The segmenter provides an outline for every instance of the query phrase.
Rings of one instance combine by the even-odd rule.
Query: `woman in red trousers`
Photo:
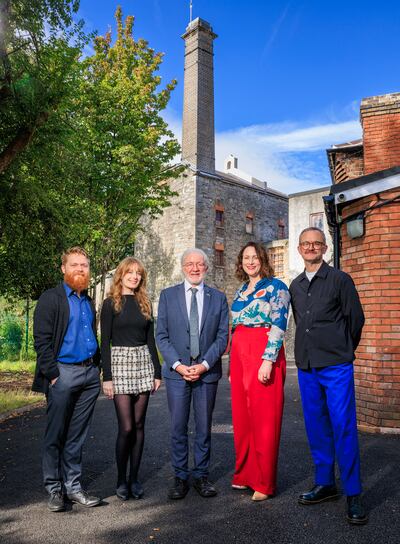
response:
[[[236,265],[236,277],[244,282],[237,292],[232,305],[232,326],[233,332],[230,359],[230,372],[234,437],[236,461],[232,485],[234,489],[251,489],[255,492],[251,498],[255,501],[263,501],[276,493],[277,466],[284,398],[284,385],[286,370],[286,363],[283,345],[284,334],[286,330],[290,297],[287,287],[283,282],[273,276],[273,270],[269,263],[267,252],[261,244],[250,242],[240,250]]]

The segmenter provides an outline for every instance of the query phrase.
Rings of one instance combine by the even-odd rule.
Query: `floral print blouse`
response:
[[[249,287],[247,283],[243,284],[236,293],[233,301],[231,310],[232,314],[232,330],[239,325],[243,325],[251,327],[264,325],[271,327],[269,332],[267,345],[262,358],[270,361],[275,362],[282,344],[287,325],[290,297],[287,287],[280,279],[274,278],[264,278],[257,282],[255,286],[254,291],[246,296],[242,293]]]

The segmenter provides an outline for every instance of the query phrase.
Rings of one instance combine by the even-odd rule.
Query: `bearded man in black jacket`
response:
[[[85,250],[79,247],[71,247],[62,256],[62,271],[64,275],[64,281],[56,287],[43,293],[39,299],[34,313],[34,344],[37,355],[37,363],[32,390],[46,393],[47,403],[47,423],[44,441],[43,466],[44,485],[49,495],[48,508],[53,512],[65,511],[65,493],[69,500],[86,507],[96,506],[101,502],[100,498],[89,495],[81,486],[82,460],[82,450],[100,389],[99,368],[100,357],[96,335],[96,314],[94,306],[86,291],[89,283],[89,259]]]

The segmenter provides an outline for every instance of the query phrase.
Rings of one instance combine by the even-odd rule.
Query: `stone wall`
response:
[[[230,303],[239,284],[235,277],[235,265],[237,256],[240,249],[244,244],[251,240],[261,241],[266,243],[277,239],[279,234],[279,221],[283,232],[283,238],[287,238],[288,216],[288,201],[285,195],[276,194],[272,191],[259,189],[247,184],[241,184],[222,178],[203,175],[197,175],[196,214],[196,245],[205,251],[210,259],[211,267],[207,280],[209,284],[224,291]],[[223,248],[224,256],[224,263],[222,267],[215,264],[215,248]],[[216,206],[223,210],[223,227],[216,223]],[[253,233],[246,232],[246,215],[252,215]]]
[[[180,257],[186,249],[195,245],[195,207],[196,181],[191,171],[188,170],[178,178],[170,182],[171,190],[178,194],[171,201],[171,206],[165,209],[163,215],[156,219],[143,218],[141,228],[135,242],[135,256],[142,260],[148,272],[148,289],[154,305],[155,314],[157,314],[158,297],[161,290],[167,286],[178,283],[182,279],[180,263]]]
[[[331,237],[329,233],[326,217],[324,211],[323,196],[328,195],[330,190],[329,186],[315,190],[297,193],[289,195],[289,277],[291,281],[304,270],[304,262],[297,250],[299,235],[302,230],[311,226],[312,221],[311,214],[322,213],[323,229],[326,234],[328,249],[324,259],[330,264],[332,264],[332,254],[333,246]]]

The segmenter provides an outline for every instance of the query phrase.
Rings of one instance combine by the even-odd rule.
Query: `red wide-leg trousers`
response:
[[[233,333],[230,360],[232,411],[235,450],[236,456],[235,470],[232,483],[236,485],[245,485],[256,491],[269,495],[275,494],[276,490],[277,467],[284,399],[284,384],[286,373],[286,362],[283,346],[280,351],[277,359],[273,366],[270,380],[264,385],[258,379],[258,371],[262,361],[262,356],[267,345],[269,329],[258,327],[254,328],[243,326],[238,326]]]

